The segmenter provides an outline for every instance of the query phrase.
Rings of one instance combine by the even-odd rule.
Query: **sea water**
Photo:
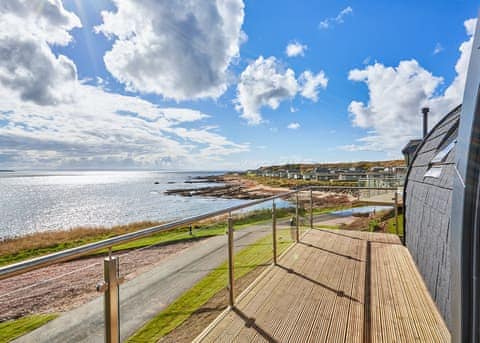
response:
[[[0,239],[3,238],[50,230],[60,230],[82,226],[108,226],[143,221],[169,221],[213,211],[248,202],[244,200],[203,197],[185,197],[174,195],[165,195],[164,191],[169,189],[202,187],[216,185],[211,183],[201,183],[189,184],[184,182],[193,178],[222,173],[219,172],[124,171],[44,171],[40,172],[0,172]],[[265,208],[271,204],[265,204],[255,208]]]

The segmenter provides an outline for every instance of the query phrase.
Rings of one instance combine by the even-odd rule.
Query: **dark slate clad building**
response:
[[[407,168],[411,163],[415,155],[415,153],[419,145],[421,144],[422,140],[420,139],[413,139],[408,142],[406,146],[402,149],[402,154],[404,155]]]
[[[453,178],[455,158],[455,148],[458,131],[461,110],[461,106],[458,106],[444,117],[429,133],[418,147],[407,176],[404,198],[405,204],[405,213],[406,243],[433,298],[448,325],[450,318],[450,294],[449,279],[450,271],[448,239],[449,239]]]

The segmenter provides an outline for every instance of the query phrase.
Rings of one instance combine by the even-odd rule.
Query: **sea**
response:
[[[0,240],[37,232],[53,230],[63,230],[76,227],[86,227],[110,226],[142,221],[170,221],[230,207],[248,202],[248,200],[227,199],[207,197],[187,197],[163,194],[168,189],[203,187],[215,185],[211,183],[186,183],[186,181],[211,175],[218,175],[224,172],[150,171],[21,171],[17,172],[0,172]],[[266,208],[271,204],[263,204],[254,208]]]

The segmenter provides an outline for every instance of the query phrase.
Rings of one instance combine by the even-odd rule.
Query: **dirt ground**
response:
[[[185,343],[190,342],[204,330],[227,306],[228,301],[227,300],[228,293],[226,288],[219,292],[178,327],[158,341],[164,343]],[[236,294],[240,294],[244,290],[269,266],[260,266],[258,267],[241,278],[235,281],[235,286]]]
[[[10,319],[18,318],[27,314],[61,312],[70,310],[83,304],[102,294],[96,292],[96,284],[103,279],[103,260],[105,256],[99,256],[80,259],[54,265],[21,275],[9,278],[0,282],[0,322]],[[125,276],[127,281],[151,269],[167,257],[175,255],[199,241],[188,241],[173,244],[156,246],[124,252],[114,253],[120,260],[120,276]]]

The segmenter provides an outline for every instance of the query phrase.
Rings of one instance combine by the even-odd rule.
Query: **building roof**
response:
[[[415,151],[421,143],[422,141],[422,139],[413,139],[409,141],[402,150],[402,154],[409,154],[415,152]]]
[[[406,243],[433,298],[448,325],[450,321],[450,313],[449,280],[450,276],[449,251],[449,238],[452,194],[453,176],[455,172],[455,148],[461,109],[460,105],[446,115],[428,134],[418,147],[409,168],[407,175],[404,194],[405,210],[405,233]]]

